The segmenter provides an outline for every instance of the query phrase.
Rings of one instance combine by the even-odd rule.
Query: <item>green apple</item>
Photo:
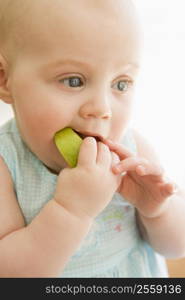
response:
[[[80,148],[81,145],[83,140],[72,128],[67,127],[57,132],[54,137],[55,143],[59,151],[63,157],[70,167],[74,167],[77,165],[77,161]]]

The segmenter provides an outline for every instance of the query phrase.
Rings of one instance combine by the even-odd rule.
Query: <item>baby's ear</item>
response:
[[[5,102],[9,104],[13,103],[12,102],[12,99],[11,94],[8,88],[8,66],[6,61],[2,55],[0,53],[0,99]]]

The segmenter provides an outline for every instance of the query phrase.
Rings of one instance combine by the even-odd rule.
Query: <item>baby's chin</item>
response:
[[[49,172],[55,175],[59,175],[59,174],[64,168],[68,167],[67,164],[63,165],[59,165],[54,167],[51,167],[45,164],[43,165],[47,168]]]
[[[56,160],[50,161],[45,161],[47,160],[43,161],[42,159],[43,166],[44,165],[50,173],[57,175],[59,175],[59,174],[64,168],[68,167],[67,163],[65,161],[62,157],[63,156],[58,156],[60,157],[56,157]]]
[[[55,175],[58,175],[59,173],[59,171],[52,169],[49,167],[45,165],[44,165],[48,170],[49,172]]]

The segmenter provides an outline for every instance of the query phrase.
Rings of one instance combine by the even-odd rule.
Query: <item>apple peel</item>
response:
[[[70,167],[76,167],[79,153],[80,147],[82,143],[83,139],[71,128],[69,127],[67,127],[59,131],[55,134],[54,139],[56,145],[60,153],[63,157],[67,163]]]

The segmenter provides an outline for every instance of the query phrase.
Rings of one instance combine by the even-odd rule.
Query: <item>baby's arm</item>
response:
[[[77,168],[66,168],[60,173],[53,199],[48,202],[41,211],[27,227],[24,227],[23,218],[18,207],[16,198],[13,192],[13,186],[10,175],[7,168],[2,159],[0,161],[0,183],[3,187],[0,191],[0,209],[4,215],[0,215],[1,236],[0,245],[0,277],[57,277],[61,273],[69,259],[74,253],[80,245],[89,230],[94,218],[102,211],[109,202],[120,184],[121,179],[119,175],[114,175],[111,169],[113,159],[110,151],[108,147],[102,143],[96,143],[95,138],[86,138],[81,145]],[[7,217],[8,221],[3,224],[3,220]],[[104,179],[100,184],[100,178]]]
[[[185,212],[185,192],[180,191],[175,195],[171,196],[169,203],[169,207],[159,217],[153,218],[148,218],[139,214],[138,219],[140,224],[140,228],[146,240],[151,244],[154,249],[167,258],[180,258],[185,256],[185,238],[184,236],[185,220],[184,216]]]
[[[25,227],[24,220],[22,215],[13,189],[13,185],[10,174],[7,167],[0,156],[0,242],[0,277],[55,277],[61,272],[69,258],[74,252],[87,233],[91,224],[91,218],[79,218],[69,212],[54,200],[51,200],[42,210],[39,215],[35,218],[31,224]]]
[[[115,152],[119,156],[120,160],[119,164],[113,166],[112,169],[115,174],[120,174],[124,173],[118,192],[133,205],[135,206],[138,218],[138,224],[144,237],[152,246],[156,250],[167,257],[180,257],[185,255],[185,238],[184,234],[185,220],[184,216],[185,212],[185,192],[179,189],[178,193],[175,192],[175,183],[168,179],[160,163],[157,155],[149,143],[138,132],[134,131],[135,138],[137,146],[137,155],[135,155],[121,144],[107,140],[103,141],[109,146],[110,150]]]
[[[184,236],[185,220],[184,216],[185,212],[185,191],[179,188],[179,191],[173,195],[170,196],[167,202],[166,208],[160,216],[152,218],[144,216],[138,213],[138,219],[140,226],[140,228],[144,236],[157,251],[167,257],[180,257],[185,256],[185,240]],[[160,165],[158,156],[157,155],[149,143],[136,131],[134,131],[134,135],[137,143],[138,155],[145,158],[154,163]]]

